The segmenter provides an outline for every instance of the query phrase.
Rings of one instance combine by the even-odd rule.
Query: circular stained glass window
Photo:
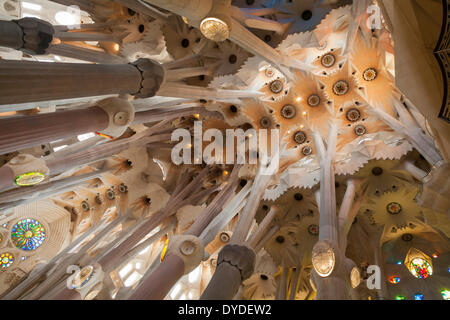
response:
[[[333,87],[333,91],[336,95],[341,96],[347,94],[349,91],[349,85],[346,81],[342,80],[340,80],[335,83]]]
[[[392,277],[388,277],[390,278],[388,279],[390,283],[394,284],[398,284],[400,281],[400,277],[396,276],[390,276]]]
[[[0,268],[5,269],[9,267],[14,262],[14,258],[12,254],[8,252],[5,252],[0,254]]]
[[[336,60],[335,56],[332,54],[327,54],[323,56],[321,60],[321,63],[324,67],[329,68],[331,67],[335,64]]]
[[[416,278],[421,279],[425,279],[432,275],[433,271],[433,270],[429,262],[422,258],[415,258],[410,262],[409,269],[412,275],[413,274]]]
[[[45,232],[44,228],[38,220],[32,219],[23,219],[16,223],[13,227],[11,233],[11,239],[15,246],[23,250],[27,251],[31,251],[36,249],[41,246],[45,238]]]

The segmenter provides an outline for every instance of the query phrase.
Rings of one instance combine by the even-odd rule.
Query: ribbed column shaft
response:
[[[60,139],[72,137],[83,133],[103,130],[108,126],[109,118],[106,112],[100,108],[96,107],[92,107],[86,109],[70,110],[51,113],[0,119],[0,154],[6,153],[31,147]]]
[[[237,292],[242,281],[240,270],[230,264],[226,263],[221,263],[223,264],[218,265],[214,274],[211,280],[202,295],[200,300],[232,300],[234,296]]]
[[[113,65],[66,63],[52,63],[28,61],[22,61],[0,60],[0,105],[6,104],[44,101],[113,94],[134,94],[140,91],[141,83],[141,72],[132,64],[117,64]]]
[[[182,259],[176,255],[172,254],[165,257],[165,258],[162,262],[141,285],[135,291],[130,297],[131,300],[162,300],[176,283],[184,274],[184,263]]]

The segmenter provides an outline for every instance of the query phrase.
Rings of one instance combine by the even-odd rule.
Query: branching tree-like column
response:
[[[312,254],[313,271],[311,275],[317,289],[317,300],[342,300],[349,299],[350,288],[345,263],[345,254],[339,249],[338,227],[338,220],[336,210],[334,161],[335,155],[337,135],[337,126],[332,124],[329,131],[328,148],[326,151],[323,140],[319,133],[314,132],[314,138],[321,168],[320,193],[319,207],[320,219],[319,240],[314,247]]]
[[[171,0],[167,1],[163,0],[144,0],[149,3],[170,11],[186,18],[190,24],[200,29],[204,36],[209,39],[218,42],[228,39],[250,52],[256,55],[263,57],[276,66],[281,65],[298,68],[306,71],[310,68],[300,61],[283,55],[278,51],[257,37],[232,16],[231,4],[231,0],[194,0]],[[237,19],[241,19],[238,15]]]
[[[140,98],[152,97],[159,89],[164,80],[164,68],[158,63],[148,59],[140,59],[131,64],[118,64],[114,65],[100,64],[54,63],[27,61],[20,61],[0,60],[0,105],[6,104],[32,102],[114,94],[130,94]]]
[[[221,212],[224,205],[233,195],[238,182],[238,174],[240,166],[236,164],[224,188],[218,193],[214,199],[202,213],[189,229],[182,235],[169,238],[169,245],[167,249],[167,258],[174,255],[181,259],[182,263],[173,262],[174,266],[169,266],[165,260],[142,282],[130,298],[133,299],[163,299],[172,287],[182,276],[191,272],[197,267],[205,256],[204,248],[205,244],[199,236],[217,215]],[[176,266],[182,266],[184,271],[180,274],[179,270]],[[179,259],[171,258],[174,261]],[[161,282],[162,277],[165,281]],[[170,282],[171,286],[167,285]]]
[[[257,205],[261,199],[266,188],[272,177],[265,171],[261,167],[256,176],[247,202],[240,216],[237,224],[230,241],[230,244],[225,246],[219,253],[218,264],[213,276],[200,299],[207,300],[211,300],[222,299],[231,300],[236,294],[242,282],[252,275],[255,263],[256,255],[250,243],[245,242],[248,235],[258,206]],[[275,154],[272,158],[277,158],[279,154]],[[262,158],[268,159],[263,154]]]

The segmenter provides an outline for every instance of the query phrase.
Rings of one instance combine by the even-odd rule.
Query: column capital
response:
[[[198,266],[205,256],[204,246],[202,242],[199,238],[192,235],[177,235],[177,236],[170,237],[166,255],[176,255],[182,259],[184,263],[184,274],[188,274],[192,271]]]
[[[49,47],[55,33],[53,26],[49,23],[43,20],[37,18],[28,17],[17,20],[12,20],[20,26],[23,32],[23,47],[18,49],[19,50],[31,55],[39,55],[46,54],[46,51]]]
[[[95,106],[100,108],[107,113],[109,120],[108,127],[100,132],[101,133],[115,138],[121,136],[125,132],[129,125],[133,122],[135,114],[135,110],[133,104],[126,100],[114,97],[112,97],[96,102]]]
[[[217,265],[219,265],[222,263],[227,263],[240,270],[242,281],[248,279],[253,273],[255,264],[256,256],[255,252],[248,246],[228,244],[220,251],[218,256]]]
[[[157,62],[150,59],[142,58],[132,63],[141,73],[141,80],[139,92],[135,93],[134,96],[138,98],[147,98],[155,96],[156,92],[160,89],[165,80],[165,70],[163,66]]]

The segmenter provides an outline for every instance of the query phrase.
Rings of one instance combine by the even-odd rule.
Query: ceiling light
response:
[[[230,29],[227,23],[222,20],[215,17],[208,17],[203,19],[200,25],[200,30],[207,39],[212,40],[218,42],[224,41],[229,38],[230,33]]]
[[[23,8],[36,11],[40,11],[42,8],[42,6],[41,5],[27,2],[22,2],[22,8]]]
[[[64,11],[60,11],[55,14],[55,19],[59,24],[64,25],[72,25],[76,24],[76,17],[72,14],[68,12]]]

